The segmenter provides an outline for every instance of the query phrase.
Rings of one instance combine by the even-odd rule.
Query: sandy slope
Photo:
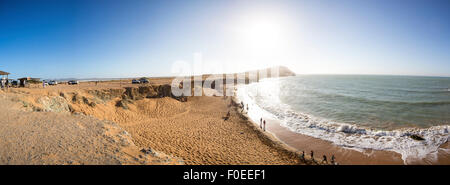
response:
[[[139,148],[135,146],[130,135],[113,122],[103,121],[88,116],[49,112],[32,112],[23,110],[22,105],[10,100],[10,97],[1,92],[0,97],[0,164],[171,164],[176,162],[162,154],[141,152]]]

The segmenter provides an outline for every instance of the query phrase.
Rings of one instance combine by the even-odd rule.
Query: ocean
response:
[[[260,117],[269,117],[279,121],[280,125],[294,132],[326,140],[340,146],[362,151],[368,149],[393,151],[401,154],[404,161],[428,157],[436,153],[440,145],[448,141],[450,126],[450,78],[446,77],[387,76],[377,75],[298,75],[300,76],[265,79],[257,83],[238,86],[237,97],[250,107],[248,114],[254,122],[259,122]],[[410,135],[417,135],[423,137],[423,141],[411,139]]]

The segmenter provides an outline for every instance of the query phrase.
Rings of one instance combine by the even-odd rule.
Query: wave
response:
[[[400,92],[413,93],[424,93],[441,94],[445,94],[450,92],[450,88],[443,87],[439,87],[424,89],[413,89],[397,88],[393,88],[391,88],[381,87],[376,89],[380,89],[394,91]]]
[[[450,105],[450,101],[433,101],[415,102],[397,101],[381,100],[371,99],[346,95],[340,94],[335,93],[335,94],[326,93],[318,91],[314,91],[314,92],[317,96],[319,93],[322,97],[329,98],[342,98],[346,99],[350,101],[356,101],[364,103],[383,104],[392,104],[411,105],[419,105],[417,106],[424,105],[428,105],[432,106],[437,105]]]
[[[388,130],[380,130],[369,128],[347,123],[340,123],[314,117],[310,115],[294,111],[289,105],[283,104],[275,97],[271,95],[270,103],[259,105],[256,102],[255,97],[247,90],[245,84],[238,87],[236,95],[239,100],[243,101],[251,106],[248,114],[251,119],[256,122],[262,117],[269,117],[280,121],[280,125],[294,132],[329,141],[339,146],[360,150],[364,150],[369,149],[391,151],[400,153],[405,164],[418,159],[422,159],[426,157],[430,154],[437,154],[437,151],[441,145],[448,142],[449,136],[450,125],[433,126],[428,128],[405,128],[387,131]],[[410,135],[419,135],[425,139],[423,141],[413,140]],[[427,102],[419,102],[422,103],[429,103]]]

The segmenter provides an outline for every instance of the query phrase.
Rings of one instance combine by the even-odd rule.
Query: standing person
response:
[[[264,124],[263,127],[264,132],[266,129],[266,121],[264,119],[263,124]]]
[[[301,160],[304,161],[305,161],[305,153],[306,152],[302,151]]]
[[[310,155],[313,162],[314,160],[314,152],[311,150]]]
[[[331,162],[330,160],[331,164],[333,164],[334,166],[335,162],[335,158],[334,153],[331,157]]]
[[[323,157],[322,164],[323,162],[327,163],[327,159],[326,155],[323,155]]]
[[[43,88],[45,88],[45,81],[43,81]]]

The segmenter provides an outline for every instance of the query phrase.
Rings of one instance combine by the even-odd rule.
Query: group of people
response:
[[[241,103],[241,112],[242,114],[245,109],[246,106],[247,114],[249,110],[249,107],[247,103],[246,105],[245,107],[243,102],[242,100]]]
[[[266,120],[263,120],[261,117],[260,119],[260,128],[264,130],[265,132],[266,128]]]
[[[265,120],[262,118],[260,118],[260,129],[263,129],[261,130],[266,131],[266,120]],[[244,102],[241,101],[240,103],[241,105],[241,112],[243,112],[245,110],[245,106],[248,113],[249,107],[247,103],[244,107]],[[328,164],[328,160],[326,155],[323,155],[321,163],[323,163]],[[331,157],[330,164],[338,164],[335,162],[335,158],[334,153]],[[301,160],[305,162],[306,161],[305,157],[305,153],[303,150],[302,153],[300,157]],[[314,151],[311,151],[310,154],[311,159],[314,163],[315,162],[314,155]],[[230,115],[230,112],[228,112],[226,118],[225,116],[226,121]]]
[[[9,87],[12,85],[8,82],[10,81],[5,78],[2,78],[0,81],[0,87],[3,88]]]
[[[264,121],[262,117],[260,120],[260,129],[264,130],[265,132],[266,128],[266,121],[265,119]],[[241,114],[246,108],[247,114],[249,110],[249,106],[247,103],[245,107],[244,105],[244,102],[242,101],[240,102],[241,106]]]
[[[1,85],[0,83],[1,86],[0,87],[2,88],[6,87],[7,84],[5,83],[7,82],[6,79],[1,79]]]
[[[326,154],[325,156],[324,154],[321,162],[322,163],[328,164],[326,163],[328,163],[327,158]],[[301,160],[305,162],[306,161],[305,157],[305,153],[303,150],[302,153],[300,157]],[[335,159],[334,153],[331,157],[331,159],[330,163],[332,164],[336,164]],[[310,155],[312,161],[315,162],[314,155],[314,151],[311,150]]]

